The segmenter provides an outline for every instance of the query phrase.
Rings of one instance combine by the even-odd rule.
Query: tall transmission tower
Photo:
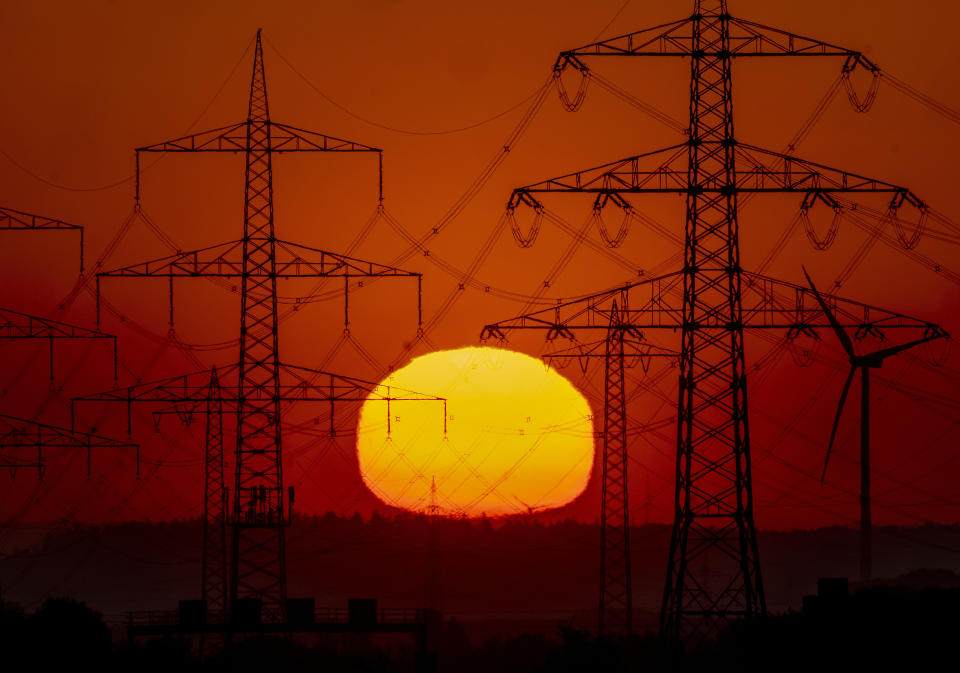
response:
[[[139,204],[139,156],[141,152],[201,152],[242,153],[245,158],[245,180],[243,237],[239,240],[97,274],[97,294],[105,277],[168,277],[171,289],[171,326],[173,322],[173,281],[175,277],[241,278],[240,350],[237,367],[230,370],[237,383],[221,386],[232,389],[237,421],[234,486],[229,520],[233,529],[230,598],[257,598],[283,612],[286,598],[285,526],[289,524],[289,505],[283,485],[282,460],[281,400],[305,398],[298,394],[298,384],[309,389],[306,398],[319,401],[363,400],[365,394],[376,390],[377,384],[284,364],[278,354],[277,278],[343,278],[346,291],[352,279],[371,277],[412,278],[418,282],[418,301],[421,275],[277,239],[274,227],[273,154],[292,152],[358,152],[382,155],[377,148],[275,122],[270,119],[260,30],[257,32],[246,121],[137,149],[137,200]],[[173,402],[184,399],[184,393],[167,388],[165,380],[116,392],[114,398],[126,401]],[[319,376],[330,383],[329,393],[313,383]],[[440,399],[434,397],[401,394],[393,399]],[[104,393],[99,399],[108,401],[112,393]],[[390,391],[378,397],[391,400]]]
[[[205,471],[204,486],[202,580],[202,600],[206,601],[209,609],[223,611],[227,610],[228,588],[227,536],[228,492],[225,485],[223,421],[224,407],[222,391],[215,366],[211,372],[205,411]]]
[[[633,611],[630,553],[628,479],[628,459],[627,370],[641,362],[644,371],[648,370],[653,357],[677,358],[679,354],[647,343],[643,333],[621,319],[621,311],[615,299],[610,306],[609,322],[604,340],[586,344],[579,344],[543,355],[543,359],[559,367],[575,358],[585,372],[591,359],[602,360],[604,369],[604,386],[601,470],[602,488],[600,522],[601,545],[598,633],[631,632]],[[574,337],[570,331],[563,336]]]
[[[164,405],[154,411],[156,423],[161,415],[174,414],[187,421],[198,415],[205,415],[204,537],[201,585],[211,616],[224,617],[237,597],[230,585],[225,608],[219,602],[225,586],[222,571],[225,562],[231,575],[236,558],[228,558],[223,524],[230,526],[236,536],[237,518],[250,524],[267,522],[273,513],[268,510],[269,501],[259,497],[247,501],[247,510],[229,513],[225,483],[223,417],[231,414],[235,419],[242,404],[238,364],[221,369],[205,370],[73,398],[71,405],[71,428],[77,428],[78,404],[108,403],[125,405],[127,434],[133,435],[133,405]],[[279,405],[298,403],[321,403],[329,406],[329,435],[335,436],[334,411],[337,404],[380,401],[385,403],[388,420],[390,402],[442,402],[442,416],[438,415],[439,424],[446,418],[446,401],[442,398],[323,371],[280,363],[277,388],[274,392]],[[292,490],[287,511],[280,513],[288,524],[292,508]],[[273,616],[283,616],[274,609]]]
[[[61,427],[7,415],[0,416],[0,468],[7,468],[13,475],[20,468],[35,468],[41,478],[46,468],[44,449],[82,449],[86,451],[86,475],[91,475],[91,453],[94,448],[123,448],[132,447],[137,449],[137,471],[139,475],[139,447],[129,442],[115,440],[92,433],[76,432]],[[114,380],[117,376],[117,340],[115,335],[52,319],[0,308],[0,341],[9,342],[24,340],[46,340],[49,345],[49,379],[54,381],[54,345],[62,340],[107,340],[112,342]],[[7,208],[0,208],[0,231],[77,231],[80,236],[80,272],[83,273],[83,227],[56,219]],[[32,454],[28,459],[21,454],[28,449]]]
[[[843,76],[862,66],[879,77],[879,70],[862,53],[730,16],[726,0],[695,0],[693,14],[688,18],[562,52],[554,68],[558,76],[569,66],[589,76],[584,58],[600,56],[670,57],[691,59],[689,127],[683,143],[514,190],[507,207],[510,212],[521,204],[544,210],[535,193],[555,192],[595,194],[597,211],[610,201],[631,212],[626,194],[680,194],[686,198],[683,270],[543,311],[486,326],[483,335],[504,338],[507,329],[527,328],[547,330],[548,336],[580,329],[607,329],[615,300],[620,308],[621,320],[640,330],[669,327],[681,332],[675,511],[661,616],[661,634],[666,637],[711,636],[728,621],[766,613],[754,523],[744,343],[744,328],[785,329],[790,336],[832,326],[808,289],[743,271],[739,260],[738,196],[745,193],[802,193],[806,205],[819,198],[830,203],[836,193],[890,193],[892,214],[906,203],[924,211],[927,205],[906,188],[740,143],[733,132],[732,62],[740,57],[824,55],[844,58]],[[844,327],[880,333],[904,327],[924,340],[947,336],[938,325],[829,296]],[[616,572],[630,574],[625,563]]]
[[[202,524],[201,597],[210,613],[222,615],[228,610],[228,581],[227,530],[229,506],[228,499],[229,490],[226,486],[225,479],[224,435],[223,416],[229,412],[228,408],[231,391],[221,388],[219,371],[213,366],[209,373],[209,380],[205,396],[198,398],[185,395],[170,406],[153,412],[155,425],[159,431],[163,416],[175,415],[186,425],[192,424],[195,415],[204,416],[204,476]]]

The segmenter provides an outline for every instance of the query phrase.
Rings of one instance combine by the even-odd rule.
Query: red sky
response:
[[[0,205],[86,225],[88,263],[97,258],[133,208],[133,148],[245,119],[254,30],[263,27],[271,113],[274,120],[384,148],[386,208],[415,236],[430,230],[502,147],[527,106],[463,133],[421,135],[473,125],[525,100],[545,81],[558,51],[687,15],[689,2],[628,3],[607,29],[622,0],[458,3],[365,0],[348,3],[35,2],[0,5],[0,78],[6,95],[0,122]],[[768,341],[747,341],[747,363],[762,365],[749,384],[757,521],[768,529],[852,523],[857,519],[856,404],[846,412],[826,486],[817,483],[829,426],[846,370],[836,343],[827,335],[814,365],[799,368],[785,351],[771,363]],[[882,524],[958,520],[956,356],[937,372],[908,357],[891,360],[874,380],[875,520]],[[54,459],[42,485],[24,472],[5,491],[1,508],[6,522],[196,517],[200,506],[200,424],[185,432],[168,419],[162,440],[152,434],[149,414],[139,414],[134,432],[145,445],[142,477],[116,452],[100,456],[91,482],[82,480],[82,457]],[[553,93],[485,188],[430,245],[433,257],[465,270],[498,221],[511,188],[682,141],[682,137],[593,86],[580,113],[565,113]],[[787,3],[733,0],[733,14],[863,51],[882,68],[956,110],[958,66],[948,50],[959,11],[953,2],[929,1],[909,7],[891,0]],[[856,114],[841,92],[796,155],[910,187],[938,211],[960,222],[953,161],[960,139],[957,126],[885,84],[871,113]],[[279,156],[274,174],[278,236],[334,251],[345,250],[376,207],[376,165],[370,156]],[[243,169],[239,156],[168,156],[143,173],[143,209],[184,250],[240,237]],[[742,141],[781,151],[838,75],[838,58],[738,62],[735,67],[736,135]],[[45,345],[7,344],[2,352],[3,412],[68,425],[70,397],[112,387],[105,349],[70,343],[58,349],[58,390],[46,384]],[[837,291],[844,296],[937,322],[956,335],[960,287],[889,248],[877,244]],[[129,322],[107,315],[103,328],[120,335],[124,383],[191,371],[196,364],[172,347],[161,350],[166,330],[166,296],[163,282],[108,281],[104,293]],[[2,306],[50,316],[76,280],[74,238],[68,235],[4,233]],[[289,437],[285,470],[302,511],[369,511],[377,502],[360,484],[351,442]],[[232,362],[236,350],[212,346],[236,337],[236,297],[201,280],[178,283],[176,332],[205,366]],[[412,286],[385,282],[353,297],[352,336],[382,364],[394,363],[415,332]],[[536,294],[572,238],[547,223],[536,246],[520,251],[506,233],[474,275],[486,284],[525,295]],[[633,520],[669,521],[672,515],[674,429],[669,424],[636,440],[631,465]],[[598,72],[680,120],[686,120],[687,63],[664,59],[594,62]],[[863,231],[845,223],[830,251],[815,252],[799,230],[764,272],[797,283],[805,264],[824,287],[840,276],[866,238]],[[341,304],[334,300],[310,306],[282,324],[282,359],[318,367],[341,334]],[[437,349],[476,343],[481,324],[518,314],[525,304],[467,289],[428,337]],[[761,197],[741,213],[742,258],[746,269],[756,268],[796,213],[800,198]],[[607,258],[582,245],[548,291],[550,298],[581,294],[628,280]],[[169,249],[138,221],[105,264],[109,268],[169,254]],[[677,251],[651,231],[635,228],[618,252],[649,270]],[[425,316],[434,315],[458,281],[420,254],[403,266],[424,273]],[[638,395],[630,410],[639,424],[669,419],[677,381],[670,371],[656,385],[660,395]],[[382,220],[354,254],[390,264],[408,245]],[[677,234],[682,233],[682,203],[673,196],[636,205]],[[957,245],[925,239],[916,250],[949,269],[960,270]],[[377,369],[347,347],[326,368],[373,379]],[[589,200],[570,196],[550,203],[579,228],[591,210]],[[582,498],[561,513],[595,519],[600,491],[595,479]],[[84,295],[61,317],[74,323],[93,324],[93,301]],[[103,433],[123,435],[122,413],[86,415]],[[948,404],[919,401],[902,393],[902,384],[943,396]],[[566,373],[596,399],[599,378]],[[545,349],[539,340],[518,339],[515,346],[535,355]],[[674,335],[650,335],[658,344],[676,346]],[[308,285],[289,284],[285,295],[304,293]],[[340,106],[330,105],[305,79]]]

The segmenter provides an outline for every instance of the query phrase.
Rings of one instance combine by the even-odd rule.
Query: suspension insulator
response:
[[[795,334],[787,336],[786,341],[787,348],[795,364],[801,367],[808,367],[814,363],[822,341],[818,338],[811,339],[809,344],[799,344],[797,338],[800,334]]]
[[[917,223],[914,225],[913,230],[908,236],[905,224],[899,217],[897,209],[891,208],[888,212],[885,219],[892,223],[897,237],[901,245],[907,250],[912,250],[917,246],[923,235],[929,214],[929,210],[925,208],[920,209],[920,217]]]
[[[581,108],[585,99],[591,75],[590,70],[583,65],[573,66],[580,73],[580,81],[575,95],[571,98],[563,78],[563,73],[567,68],[571,61],[564,61],[563,65],[554,68],[553,72],[553,76],[561,103],[568,112],[576,112]]]
[[[535,207],[533,221],[526,234],[522,232],[516,218],[515,208],[508,208],[505,215],[509,222],[513,236],[518,246],[522,248],[529,248],[535,243],[538,236],[544,215],[543,207]]]
[[[949,358],[954,342],[953,338],[934,339],[923,343],[922,348],[926,361],[931,365],[937,367],[943,367]]]
[[[555,369],[564,369],[570,366],[573,360],[573,354],[566,354],[562,355],[554,355],[550,356],[544,360],[546,365]]]
[[[861,99],[859,95],[854,88],[850,78],[850,73],[856,68],[844,68],[842,75],[842,80],[851,105],[857,112],[864,113],[868,112],[872,107],[876,99],[880,83],[881,73],[879,69],[872,70],[873,78],[864,97]]]
[[[829,249],[835,241],[843,215],[843,208],[838,205],[833,207],[834,213],[833,218],[827,231],[822,238],[818,236],[809,216],[810,207],[806,205],[801,206],[800,215],[807,237],[814,249],[821,251]]]
[[[585,355],[577,357],[579,367],[580,367],[581,371],[584,375],[587,373],[590,361],[591,358]]]
[[[602,208],[594,207],[593,216],[599,233],[601,238],[609,248],[617,248],[621,246],[629,232],[634,214],[633,210],[628,208],[624,208],[624,215],[616,235],[611,237],[602,215]]]

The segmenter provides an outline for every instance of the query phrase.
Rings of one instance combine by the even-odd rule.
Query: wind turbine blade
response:
[[[844,385],[838,405],[837,411],[832,428],[825,459],[824,466],[821,478],[821,487],[824,482],[829,461],[843,408],[857,368],[854,365],[851,369]]]
[[[880,350],[869,355],[868,357],[875,358],[882,360],[888,357],[913,347],[931,340],[931,338],[922,338],[900,345]]]
[[[854,350],[852,342],[847,334],[840,325],[835,316],[826,303],[824,299],[817,289],[806,269],[802,267],[804,274],[817,300],[828,319],[842,346],[850,358],[854,358]]]

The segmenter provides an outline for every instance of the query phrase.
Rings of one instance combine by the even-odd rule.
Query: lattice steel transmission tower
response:
[[[228,576],[227,534],[229,506],[228,501],[229,490],[225,483],[224,437],[223,416],[227,414],[231,391],[222,389],[217,368],[212,366],[205,395],[195,399],[187,393],[170,406],[153,412],[154,420],[158,430],[164,416],[175,415],[186,425],[192,424],[195,415],[204,416],[204,478],[202,523],[201,598],[205,603],[209,614],[224,615],[228,608]]]
[[[628,370],[640,363],[646,372],[653,357],[677,358],[678,354],[647,342],[643,333],[621,319],[622,313],[615,299],[611,305],[605,339],[587,344],[578,344],[542,355],[543,359],[559,367],[576,359],[584,373],[591,359],[601,360],[604,368],[603,430],[599,433],[602,442],[601,471],[602,488],[600,522],[600,583],[598,607],[598,633],[622,633],[631,631],[633,614],[628,486],[628,421],[627,404]],[[559,332],[551,338],[562,335],[572,339],[571,331]]]
[[[892,215],[906,203],[923,211],[927,206],[906,188],[740,143],[733,132],[732,63],[738,57],[826,55],[844,58],[844,78],[860,66],[879,76],[878,68],[858,52],[730,16],[726,0],[695,0],[693,14],[688,18],[563,52],[554,67],[558,78],[569,66],[589,77],[586,56],[689,57],[691,65],[689,127],[683,143],[513,190],[508,211],[524,203],[542,212],[543,206],[533,194],[549,192],[594,193],[597,212],[610,202],[632,212],[627,194],[677,194],[686,197],[683,270],[578,301],[487,326],[483,334],[502,338],[510,328],[546,329],[548,335],[587,329],[607,329],[615,300],[620,306],[621,321],[638,330],[670,328],[681,332],[675,513],[661,617],[662,636],[711,635],[728,620],[764,614],[765,604],[754,525],[744,341],[744,328],[785,329],[791,335],[831,326],[809,289],[742,271],[739,246],[738,195],[745,193],[802,193],[806,206],[819,199],[833,204],[837,193],[889,192]],[[892,328],[912,328],[922,341],[947,335],[939,326],[830,296],[845,327],[880,334]],[[619,563],[617,572],[630,574],[628,565]]]
[[[228,589],[227,534],[228,510],[228,491],[225,484],[223,418],[225,405],[216,366],[211,371],[207,399],[205,403],[205,458],[203,525],[203,551],[201,572],[202,582],[201,598],[206,602],[208,609],[222,612],[227,609]]]
[[[44,448],[84,449],[86,453],[86,471],[88,478],[91,473],[91,451],[95,448],[137,448],[137,471],[139,475],[139,446],[127,442],[115,440],[92,433],[76,432],[61,427],[7,415],[0,415],[0,458],[0,468],[7,468],[12,474],[22,468],[36,468],[41,479],[45,469]],[[49,379],[54,381],[54,345],[63,340],[109,340],[112,344],[114,380],[117,376],[117,340],[115,335],[52,319],[0,308],[0,342],[27,340],[46,340],[49,345]],[[74,231],[79,233],[80,273],[84,271],[83,258],[83,227],[56,219],[7,208],[0,208],[0,231]],[[28,458],[18,454],[25,449],[33,454]]]
[[[277,239],[274,227],[273,154],[292,152],[362,152],[381,156],[380,149],[271,121],[269,110],[260,30],[257,34],[246,121],[137,149],[137,199],[139,203],[139,156],[141,152],[201,152],[242,153],[245,158],[245,178],[243,238],[239,240],[97,274],[97,295],[102,277],[167,277],[172,291],[174,277],[241,278],[240,351],[234,384],[221,385],[232,389],[237,421],[234,485],[229,520],[233,529],[230,598],[258,598],[283,614],[286,596],[285,528],[289,523],[289,501],[283,487],[282,458],[281,400],[288,399],[324,401],[359,400],[377,388],[377,384],[284,364],[278,354],[277,278],[343,278],[346,289],[352,278],[377,277],[409,278],[417,280],[419,298],[421,275]],[[166,387],[166,380],[86,398],[114,401],[172,402],[196,398]],[[329,393],[313,382],[320,377],[329,377]],[[298,397],[297,385],[303,384],[306,394]],[[421,396],[415,399],[438,399]]]

